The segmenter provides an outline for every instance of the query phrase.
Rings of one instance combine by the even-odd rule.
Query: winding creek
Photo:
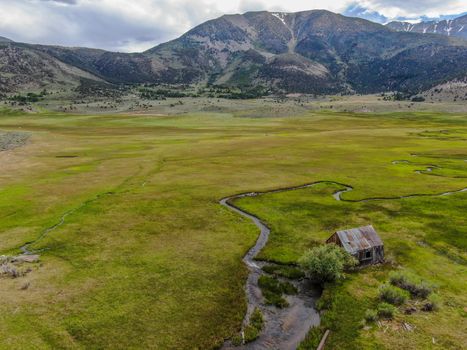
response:
[[[331,181],[319,181],[308,184],[262,192],[250,192],[223,198],[219,203],[230,210],[252,221],[260,230],[260,234],[254,246],[248,251],[243,260],[249,270],[249,275],[247,279],[245,288],[247,299],[247,312],[244,319],[242,328],[248,325],[250,317],[256,307],[263,312],[264,322],[263,329],[258,339],[253,342],[237,347],[233,346],[229,340],[225,342],[222,349],[252,349],[256,350],[269,349],[295,350],[313,326],[319,325],[320,321],[319,313],[314,306],[321,293],[320,289],[312,284],[306,279],[299,281],[287,280],[298,288],[298,294],[286,296],[289,306],[282,309],[264,304],[261,291],[258,285],[258,279],[263,274],[262,267],[269,263],[256,261],[255,258],[267,243],[271,230],[260,218],[243,210],[234,204],[235,200],[247,197],[257,197],[262,195],[310,188],[319,184],[334,184],[342,187],[342,189],[333,193],[333,198],[338,201],[353,202],[363,202],[385,200],[397,200],[416,197],[437,197],[451,195],[456,193],[467,192],[467,188],[435,194],[412,194],[404,196],[367,198],[356,200],[343,199],[341,195],[354,190],[351,186]]]

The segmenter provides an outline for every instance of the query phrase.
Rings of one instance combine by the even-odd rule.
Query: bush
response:
[[[381,300],[394,305],[401,305],[406,302],[406,301],[409,297],[409,293],[408,292],[401,289],[400,288],[389,285],[383,285],[380,290],[380,298]]]
[[[412,296],[424,299],[428,297],[433,291],[433,286],[422,280],[417,276],[401,272],[395,272],[390,275],[390,283],[393,285],[408,291]]]
[[[433,286],[432,286],[427,283],[423,281],[420,284],[416,285],[410,290],[411,294],[415,297],[418,297],[424,299],[428,297],[432,292],[433,290]]]
[[[422,310],[425,311],[431,312],[432,311],[438,311],[441,305],[441,298],[436,294],[431,294],[428,298],[427,302],[423,305]]]
[[[378,312],[375,310],[371,309],[367,309],[365,313],[365,321],[370,322],[375,322],[377,320],[378,316]]]
[[[344,269],[352,267],[358,263],[357,260],[340,247],[334,244],[328,244],[326,245],[322,245],[314,248],[305,253],[299,261],[300,264],[310,278],[319,283],[332,282],[341,279],[343,276]]]
[[[383,302],[379,304],[377,308],[377,313],[378,317],[382,318],[391,319],[393,318],[396,311],[396,309],[393,305]]]

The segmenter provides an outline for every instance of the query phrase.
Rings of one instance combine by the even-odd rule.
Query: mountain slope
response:
[[[74,85],[84,74],[86,78],[114,83],[160,83],[179,84],[208,83],[235,86],[263,86],[286,92],[328,93],[347,92],[358,92],[365,93],[394,90],[423,91],[442,82],[466,75],[467,69],[467,41],[446,36],[394,31],[388,27],[358,18],[351,18],[321,10],[293,13],[248,12],[242,15],[226,15],[199,25],[177,39],[160,45],[143,53],[132,54],[116,53],[93,49],[7,43],[0,44],[0,50],[10,50],[8,55],[18,55],[18,61],[13,58],[0,64],[0,77],[8,76],[18,83],[9,84],[10,89],[21,89],[23,79],[41,85],[51,82],[62,84],[71,81]],[[38,74],[30,74],[25,64],[33,61]]]
[[[79,48],[68,48],[56,46],[33,45],[32,47],[36,50],[53,57],[67,64],[74,66],[95,76],[103,79],[111,83],[136,83],[152,81],[154,77],[151,67],[151,59],[142,54],[137,54],[115,53],[97,49]]]
[[[433,102],[447,101],[451,101],[458,102],[467,101],[467,74],[465,77],[461,77],[454,80],[448,81],[434,87],[428,90],[423,93],[423,97],[427,100]]]
[[[94,80],[101,80],[86,71],[80,69],[76,66],[67,64],[30,46],[26,45],[7,43],[0,43],[0,92],[11,92],[25,90],[36,90],[52,86],[59,87],[69,87],[78,86],[82,78]]]
[[[467,39],[467,15],[465,15],[452,20],[432,21],[427,21],[414,24],[406,22],[402,22],[394,21],[387,24],[387,27],[397,31],[401,31],[419,33],[424,33],[439,34]]]
[[[7,38],[0,36],[0,43],[9,43],[13,42],[13,41]]]
[[[458,42],[442,36],[395,32],[384,26],[361,19],[347,17],[320,10],[295,13],[250,12],[243,15],[224,16],[196,27],[178,39],[150,50],[146,54],[151,55],[155,61],[161,63],[159,72],[167,81],[178,82],[208,81],[236,85],[242,82],[241,77],[248,76],[251,82],[273,86],[287,91],[316,92],[348,91],[371,92],[392,89],[423,89],[448,76],[455,76],[467,70],[467,63],[461,59],[467,58],[466,43]],[[439,66],[443,61],[451,62],[453,57],[460,60],[447,67]],[[421,68],[425,69],[430,75],[425,74]]]
[[[161,77],[169,81],[174,82],[209,81],[213,83],[221,83],[233,85],[248,83],[268,85],[277,85],[288,90],[295,90],[308,89],[300,85],[309,84],[308,90],[325,91],[335,91],[343,89],[341,85],[324,65],[297,53],[295,49],[295,31],[292,24],[294,17],[284,14],[273,14],[266,12],[252,12],[242,15],[231,15],[207,22],[193,29],[178,39],[145,52],[152,57],[154,61],[159,63]]]

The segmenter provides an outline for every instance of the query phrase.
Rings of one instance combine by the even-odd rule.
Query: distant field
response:
[[[25,242],[32,242],[30,249],[43,249],[40,262],[24,278],[0,278],[0,349],[106,349],[207,349],[216,347],[239,330],[246,306],[243,288],[247,272],[241,258],[254,243],[258,233],[254,225],[218,204],[219,198],[248,191],[261,191],[324,180],[350,184],[355,190],[344,195],[348,199],[439,193],[467,187],[467,115],[429,112],[351,113],[310,110],[295,105],[292,113],[269,114],[270,108],[255,102],[239,102],[238,111],[211,108],[175,116],[128,115],[76,115],[44,112],[37,114],[0,112],[0,131],[29,133],[30,137],[24,146],[0,153],[0,254],[17,254]],[[354,273],[341,285],[330,286],[325,293],[332,307],[323,320],[332,330],[328,349],[465,349],[467,233],[465,215],[467,192],[449,196],[362,203],[335,202],[330,195],[337,186],[325,184],[315,188],[240,200],[238,204],[264,219],[272,228],[271,240],[259,257],[282,263],[294,263],[306,249],[320,243],[336,229],[372,223],[380,233],[393,264]],[[415,272],[437,285],[444,306],[436,313],[399,314],[388,327],[361,328],[362,315],[376,297],[379,284],[386,279],[390,271],[399,267]],[[417,326],[413,332],[401,330],[401,321]],[[396,159],[409,161],[393,164]],[[429,166],[437,167],[426,174]]]
[[[294,94],[280,97],[268,96],[256,99],[244,100],[221,98],[197,97],[170,97],[158,100],[142,98],[136,91],[127,92],[122,96],[114,97],[95,95],[78,96],[75,91],[54,91],[35,102],[20,103],[6,99],[2,101],[0,95],[0,106],[35,112],[53,111],[63,113],[69,113],[93,115],[107,114],[164,115],[174,115],[200,113],[228,113],[238,116],[261,117],[281,117],[300,116],[307,112],[320,112],[324,111],[362,113],[370,114],[375,113],[385,113],[389,111],[404,112],[436,112],[467,113],[467,103],[462,99],[457,99],[434,96],[427,97],[426,102],[413,102],[409,99],[400,101],[390,99],[392,94],[358,95],[339,95],[321,96]]]

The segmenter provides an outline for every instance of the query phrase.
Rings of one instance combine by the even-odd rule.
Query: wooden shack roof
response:
[[[378,235],[372,225],[363,227],[350,229],[336,232],[336,233],[339,238],[344,249],[351,254],[357,253],[358,251],[370,249],[370,248],[384,245],[381,239]]]

